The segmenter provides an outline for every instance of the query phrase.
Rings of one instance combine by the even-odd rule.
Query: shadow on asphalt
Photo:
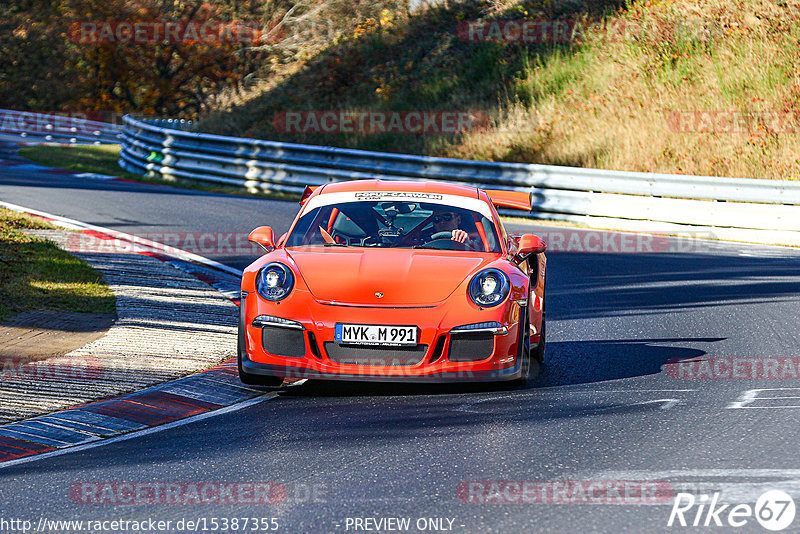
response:
[[[503,391],[519,389],[502,382],[443,384],[414,384],[392,383],[310,380],[300,385],[283,388],[277,391],[280,397],[348,397],[371,396],[383,397],[389,396],[446,395]]]
[[[795,250],[787,249],[785,257],[751,257],[728,254],[652,253],[644,254],[559,252],[548,255],[547,307],[549,320],[566,320],[605,317],[660,314],[704,308],[773,302],[777,300],[794,300],[800,298],[800,257]]]
[[[659,339],[604,340],[552,342],[548,343],[546,364],[539,375],[530,381],[527,387],[534,388],[560,386],[609,381],[661,373],[664,365],[671,361],[700,357],[706,355],[707,351],[696,348],[680,347],[673,344],[713,343],[722,341],[726,338],[665,338]]]
[[[309,380],[302,384],[276,390],[280,397],[329,397],[449,395],[511,391],[600,382],[660,373],[666,362],[704,356],[707,352],[701,349],[670,346],[663,345],[678,343],[709,343],[723,341],[725,338],[665,338],[663,339],[605,340],[578,342],[549,342],[547,348],[548,355],[544,366],[534,363],[531,380],[524,387],[516,387],[503,382],[444,384],[413,384]]]

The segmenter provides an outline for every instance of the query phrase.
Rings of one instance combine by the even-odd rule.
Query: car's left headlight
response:
[[[258,294],[267,300],[274,301],[279,301],[287,297],[293,288],[294,282],[294,277],[290,268],[283,264],[275,261],[264,266],[257,275],[255,284]]]
[[[501,303],[508,296],[510,289],[510,281],[507,275],[499,269],[490,268],[477,273],[470,282],[468,290],[469,296],[476,305],[483,307],[492,307]]]

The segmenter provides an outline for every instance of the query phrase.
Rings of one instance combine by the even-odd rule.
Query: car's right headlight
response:
[[[290,268],[283,264],[275,261],[264,266],[257,275],[255,283],[258,294],[267,300],[274,301],[278,301],[282,300],[288,296],[293,288],[294,282],[294,277]]]
[[[492,307],[502,303],[510,292],[510,281],[507,275],[499,269],[490,268],[477,273],[470,282],[468,292],[471,299],[475,304],[481,307]]]

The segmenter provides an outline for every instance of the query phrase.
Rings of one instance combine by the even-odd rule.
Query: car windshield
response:
[[[453,205],[420,201],[388,200],[353,201],[337,203],[327,203],[309,210],[298,220],[286,242],[286,247],[323,246],[395,248],[419,248],[496,253],[502,252],[494,224],[486,215],[491,215],[487,205],[474,199],[469,199],[486,214]]]

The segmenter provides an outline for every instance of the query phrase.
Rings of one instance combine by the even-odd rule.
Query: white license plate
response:
[[[379,325],[367,325],[345,324],[337,323],[335,326],[335,341],[339,343],[344,343],[378,345],[417,345],[417,326],[411,326]]]

